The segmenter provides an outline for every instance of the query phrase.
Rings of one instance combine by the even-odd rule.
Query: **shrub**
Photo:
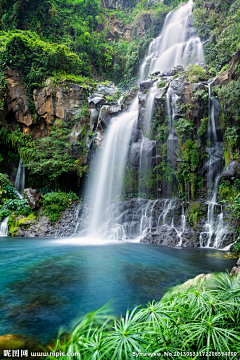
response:
[[[167,82],[161,81],[159,82],[158,82],[157,86],[158,88],[162,88],[165,87],[166,83]]]
[[[198,132],[198,136],[202,137],[206,132],[207,131],[208,123],[208,117],[203,117],[205,118],[201,119],[201,123],[200,128],[199,127],[197,134]]]
[[[0,222],[4,220],[4,219],[10,215],[11,215],[12,211],[8,209],[4,208],[1,208],[0,211]]]
[[[12,211],[14,211],[18,214],[26,215],[26,216],[30,214],[31,210],[27,200],[25,199],[9,199],[4,203],[3,208],[8,209]]]
[[[77,195],[75,193],[69,192],[71,193],[59,192],[52,192],[45,195],[44,194],[44,199],[43,204],[45,208],[43,212],[43,214],[48,216],[50,220],[50,221],[55,222],[61,217],[61,213],[75,201],[79,199]]]
[[[204,69],[201,66],[197,65],[190,65],[188,68],[187,73],[189,83],[190,82],[199,82],[199,80],[202,80],[206,77]]]
[[[4,187],[4,189],[6,193],[6,197],[9,199],[18,199],[18,196],[15,188],[12,186],[11,186],[8,185]]]
[[[0,173],[0,186],[4,188],[7,186],[11,186],[12,184],[8,178],[8,176],[9,175]]]

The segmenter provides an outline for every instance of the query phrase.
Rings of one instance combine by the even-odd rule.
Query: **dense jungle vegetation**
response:
[[[150,41],[160,33],[166,15],[179,4],[181,0],[166,0],[162,2],[149,0],[131,0],[114,2],[110,6],[107,1],[91,0],[0,0],[0,110],[6,117],[6,127],[0,124],[0,222],[9,216],[8,224],[10,233],[16,235],[20,225],[27,223],[39,215],[39,210],[32,211],[27,200],[19,198],[13,185],[12,169],[17,169],[20,157],[24,160],[26,168],[26,187],[40,189],[42,214],[48,216],[52,224],[61,217],[61,213],[82,195],[83,178],[88,172],[88,146],[96,134],[91,126],[88,105],[88,95],[99,85],[113,81],[120,90],[117,95],[108,97],[109,104],[113,104],[123,93],[131,87],[136,92],[136,80],[141,62],[147,52]],[[239,330],[240,322],[239,299],[239,279],[222,273],[207,283],[201,282],[188,287],[178,287],[167,293],[161,301],[150,303],[117,319],[107,315],[104,308],[85,316],[73,330],[66,340],[62,335],[56,342],[54,351],[71,352],[81,352],[81,359],[133,359],[133,352],[144,354],[181,351],[189,353],[206,352],[215,354],[204,358],[224,359],[230,353],[239,352]],[[207,89],[191,93],[193,103],[181,104],[179,117],[175,119],[174,126],[181,151],[182,160],[175,171],[169,160],[167,144],[168,128],[168,118],[163,116],[166,105],[166,97],[162,97],[163,103],[153,114],[151,137],[157,141],[160,161],[153,169],[146,169],[141,180],[141,191],[139,195],[139,173],[127,166],[123,192],[124,201],[136,196],[152,199],[157,196],[158,183],[169,188],[169,194],[189,202],[188,223],[195,228],[200,217],[206,218],[206,205],[201,205],[207,198],[206,180],[199,171],[208,158],[206,148],[211,145],[207,137],[208,120],[208,94]],[[216,0],[210,9],[203,0],[196,0],[194,4],[193,23],[199,36],[204,43],[206,66],[194,65],[174,76],[174,80],[183,75],[191,85],[199,81],[206,82],[228,69],[232,55],[240,49],[240,0]],[[9,68],[19,71],[27,97],[28,105],[34,127],[41,123],[34,104],[33,91],[46,85],[46,80],[50,79],[51,86],[55,89],[59,86],[70,88],[73,82],[84,87],[84,100],[73,119],[58,120],[46,126],[44,135],[33,136],[27,132],[25,127],[17,122],[12,113],[6,115],[6,86],[5,71]],[[236,79],[221,87],[217,86],[212,89],[212,94],[220,103],[223,110],[220,118],[225,166],[232,160],[240,161],[240,131],[239,127],[240,63],[235,66]],[[226,205],[231,214],[236,233],[235,240],[239,240],[240,228],[240,179],[223,179],[219,185],[221,205]],[[77,140],[71,143],[69,134],[81,118],[82,128]],[[235,241],[234,251],[240,254],[240,241]],[[195,112],[199,117],[199,127],[193,122]],[[186,356],[190,359],[200,359],[197,355]],[[158,83],[158,88],[164,88],[166,82]],[[205,200],[201,203],[196,201],[201,197]],[[184,358],[180,354],[176,359]]]
[[[98,84],[113,80],[122,92],[135,84],[141,61],[147,52],[149,41],[160,33],[166,14],[180,4],[179,0],[151,1],[132,1],[107,3],[96,0],[0,0],[0,109],[3,110],[6,98],[6,81],[3,72],[10,67],[19,71],[28,99],[28,106],[35,125],[39,121],[33,99],[33,90],[44,85],[46,79],[50,78],[54,87],[60,83],[65,86],[71,81],[83,86],[86,90],[84,103],[75,118],[61,123],[56,121],[48,130],[44,137],[34,138],[27,133],[23,133],[23,127],[18,125],[9,130],[2,127],[0,131],[0,161],[3,173],[10,174],[13,163],[16,168],[20,157],[25,160],[27,176],[27,186],[41,188],[48,186],[49,190],[80,192],[82,184],[82,177],[88,172],[87,155],[87,144],[95,135],[90,128],[90,123],[87,100],[90,89],[95,89]],[[163,145],[157,149],[162,160],[152,171],[143,174],[141,197],[154,198],[158,182],[164,186],[173,185],[170,191],[184,200],[186,184],[189,195],[192,201],[200,196],[204,188],[204,180],[199,171],[207,157],[205,149],[209,146],[207,138],[208,110],[208,91],[200,90],[195,93],[192,99],[200,105],[201,124],[197,132],[193,120],[194,108],[193,104],[182,105],[180,118],[176,120],[174,125],[182,150],[182,161],[176,172],[168,161],[167,146],[167,119],[162,117],[163,107],[154,113],[152,125],[153,138]],[[227,69],[233,53],[240,49],[240,2],[219,0],[209,7],[203,0],[196,0],[194,4],[193,23],[197,32],[204,44],[206,67],[193,66],[185,73],[189,82],[206,81]],[[213,95],[220,100],[223,111],[220,120],[223,139],[225,167],[231,159],[239,160],[240,137],[239,126],[239,103],[240,87],[239,80],[230,82],[221,88],[217,87],[213,89]],[[222,181],[222,200],[227,202],[234,213],[235,219],[239,218],[238,201],[238,184],[233,181],[229,183]],[[127,167],[123,196],[125,200],[137,195],[138,174]],[[69,134],[79,118],[84,118],[84,125],[79,138],[74,144],[79,155],[77,160],[73,157]],[[190,218],[196,223],[196,210]],[[161,83],[158,87],[164,87],[166,83]],[[235,71],[239,73],[239,63]],[[129,30],[130,38],[125,33]],[[110,97],[109,103],[115,99]]]

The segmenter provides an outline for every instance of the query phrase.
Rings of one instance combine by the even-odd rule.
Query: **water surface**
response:
[[[160,300],[166,289],[202,273],[216,272],[230,270],[236,260],[226,258],[223,252],[207,249],[185,249],[181,250],[165,247],[136,243],[105,241],[94,239],[22,239],[0,238],[1,263],[0,263],[0,334],[15,333],[37,336],[43,343],[55,337],[61,325],[67,332],[71,327],[73,320],[84,314],[100,307],[112,299],[115,314],[119,315],[129,309],[154,299]]]

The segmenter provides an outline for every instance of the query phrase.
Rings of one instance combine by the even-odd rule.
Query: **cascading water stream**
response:
[[[18,169],[17,171],[17,175],[15,181],[15,186],[18,193],[19,198],[22,199],[23,197],[25,185],[25,170],[24,161],[21,159],[20,159]]]
[[[90,178],[88,192],[93,198],[93,205],[87,234],[97,236],[109,236],[116,239],[125,239],[129,233],[129,226],[132,232],[141,237],[153,226],[153,218],[152,213],[155,205],[151,203],[143,204],[142,217],[137,231],[137,223],[134,219],[124,222],[122,213],[119,222],[115,216],[115,222],[111,222],[114,217],[111,208],[113,202],[121,201],[124,176],[127,164],[133,130],[140,132],[137,122],[138,118],[138,99],[136,98],[128,111],[112,119],[105,136],[103,149],[99,153],[95,162],[97,166]],[[201,41],[197,38],[191,23],[192,0],[184,5],[169,13],[166,17],[161,34],[150,43],[148,54],[140,68],[139,83],[143,80],[152,72],[161,72],[166,71],[176,65],[186,66],[191,63],[203,63],[204,59]],[[139,149],[138,171],[139,175],[139,193],[144,192],[146,186],[142,180],[147,173],[157,162],[157,149],[156,142],[148,139],[151,135],[151,126],[155,97],[158,89],[156,81],[151,88],[146,100],[144,123],[142,130],[141,143],[137,145]],[[173,93],[170,86],[168,91],[169,101],[169,130],[168,147],[173,150],[175,138],[174,121],[176,104],[178,99],[177,95]],[[168,228],[167,217],[172,208],[173,199],[168,199],[162,217],[164,226]],[[161,227],[160,222],[155,219],[155,227]],[[170,107],[173,102],[174,108]],[[147,211],[151,212],[149,217]],[[156,193],[159,191],[157,186]]]
[[[4,219],[0,225],[0,237],[4,237],[8,235],[8,228],[7,224],[10,216],[8,216],[8,217]]]
[[[184,211],[184,207],[182,204],[182,209],[181,222],[181,226],[180,231],[175,228],[174,227],[175,231],[176,229],[177,235],[179,238],[179,244],[178,242],[177,246],[182,246],[183,238],[182,236],[185,230],[186,226],[186,217]]]
[[[219,156],[220,147],[218,145],[218,139],[216,130],[214,109],[214,105],[212,104],[211,89],[211,84],[209,84],[208,89],[208,96],[209,94],[208,103],[209,112],[208,129],[208,139],[212,144],[209,150],[209,162],[207,178],[208,192],[208,206],[207,221],[204,226],[205,231],[200,234],[200,246],[208,248],[211,247],[215,248],[219,248],[227,232],[227,228],[223,225],[223,210],[221,205],[217,203],[217,199],[219,182],[221,178],[221,169],[219,163],[217,167],[214,161],[214,157],[215,159],[217,154]],[[216,213],[216,209],[222,209],[219,215]],[[216,172],[217,176],[213,179]],[[215,171],[213,171],[213,167],[215,167]]]
[[[162,31],[159,37],[158,37],[151,42],[148,53],[141,66],[140,71],[140,81],[144,80],[148,74],[158,71],[162,72],[175,66],[180,65],[184,67],[192,63],[204,63],[204,57],[202,44],[200,38],[196,36],[194,29],[191,27],[192,23],[192,10],[193,2],[189,1],[186,5],[182,6],[176,10],[171,11],[166,17]],[[190,27],[192,31],[188,31]]]
[[[122,191],[123,180],[129,146],[133,129],[136,125],[138,113],[138,103],[136,98],[127,112],[122,113],[119,117],[113,118],[105,136],[105,145],[103,150],[96,162],[98,164],[96,174],[92,179],[91,190],[94,200],[94,204],[91,222],[89,229],[89,234],[101,234],[102,227],[101,229],[102,222],[106,221],[109,215],[110,214],[102,213],[107,211],[112,200],[120,200]]]

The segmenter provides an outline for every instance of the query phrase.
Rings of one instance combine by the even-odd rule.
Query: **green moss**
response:
[[[199,82],[199,80],[204,80],[206,76],[205,73],[205,71],[201,66],[193,64],[188,67],[187,73],[188,79],[186,79],[190,82]]]
[[[28,216],[27,217],[23,217],[19,219],[19,216],[15,213],[13,213],[10,217],[8,221],[9,233],[13,236],[17,236],[19,230],[21,226],[23,229],[27,229],[30,225],[31,224],[23,225],[25,224],[29,221],[35,220],[36,218],[36,217],[33,212]]]
[[[166,86],[166,82],[162,81],[158,82],[157,86],[158,88],[162,88]]]
[[[226,167],[231,159],[231,153],[229,149],[224,148],[223,151],[225,163],[225,165]]]
[[[197,226],[198,220],[201,217],[206,217],[207,207],[199,202],[191,202],[188,211],[188,218],[189,224],[195,227]]]
[[[203,117],[205,118],[201,119],[201,125],[198,131],[198,136],[202,137],[206,132],[207,131],[208,123],[208,117]]]
[[[189,217],[189,223],[195,227],[197,226],[198,218],[198,212],[196,211],[195,213],[193,212],[192,211]]]
[[[228,69],[229,69],[229,63],[225,65],[221,68],[220,73],[221,74]]]

